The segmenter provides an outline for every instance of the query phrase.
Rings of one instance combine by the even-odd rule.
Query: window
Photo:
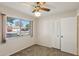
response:
[[[20,35],[25,36],[32,36],[32,21],[31,21],[24,19],[15,18],[11,17],[7,17],[7,27],[6,36],[7,38],[11,37],[22,36]]]

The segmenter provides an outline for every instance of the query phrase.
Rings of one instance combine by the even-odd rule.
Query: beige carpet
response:
[[[50,48],[38,45],[34,45],[30,47],[20,51],[10,56],[75,56],[72,54],[68,54],[70,53],[63,52],[59,50],[54,48]]]

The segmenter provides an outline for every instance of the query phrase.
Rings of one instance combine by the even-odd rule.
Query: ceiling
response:
[[[49,14],[55,14],[69,11],[76,10],[79,8],[79,3],[77,2],[48,2],[44,5],[50,9],[52,10],[49,12],[44,12],[46,11],[42,12],[41,12],[43,17],[44,16],[45,16]],[[32,13],[32,8],[34,7],[28,5],[34,5],[36,3],[34,2],[0,2],[1,5],[7,6],[14,9],[27,14],[33,16],[34,16],[34,13]]]

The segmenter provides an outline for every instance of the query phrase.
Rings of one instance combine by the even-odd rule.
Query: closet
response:
[[[76,17],[65,17],[67,18],[63,18],[59,20],[56,20],[55,23],[55,42],[58,44],[55,44],[55,48],[60,49],[62,51],[70,53],[77,55],[77,21]]]

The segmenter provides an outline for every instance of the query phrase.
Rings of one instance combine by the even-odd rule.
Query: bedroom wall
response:
[[[54,27],[53,29],[54,25],[54,22],[53,24],[54,19],[53,21],[51,16],[51,18],[49,17],[45,18],[41,18],[37,20],[37,24],[38,22],[37,27],[37,40],[38,38],[37,44],[42,45],[48,47],[52,47],[52,41],[54,33],[53,34],[54,29],[53,31]]]
[[[76,16],[76,12],[75,11],[71,11],[59,14],[54,15],[52,14],[46,17],[35,18],[31,16],[25,14],[18,11],[5,6],[0,5],[0,13],[3,13],[7,15],[8,16],[17,17],[26,19],[27,18],[33,20],[34,25],[33,23],[34,27],[33,25],[33,37],[32,38],[26,37],[26,39],[21,39],[17,38],[19,39],[14,38],[10,40],[8,38],[7,41],[5,44],[1,44],[0,42],[0,55],[10,55],[16,52],[28,47],[34,44],[37,44],[48,47],[55,47],[56,46],[55,37],[55,28],[54,30],[55,24],[54,26],[55,20],[60,20],[62,18],[71,17],[75,17]],[[57,42],[59,42],[58,40]]]
[[[66,12],[59,14],[54,15],[52,14],[46,17],[39,18],[39,20],[37,20],[38,24],[37,25],[37,32],[38,36],[37,34],[38,44],[41,45],[48,47],[52,47],[57,48],[55,47],[59,44],[56,43],[60,43],[60,40],[56,40],[55,33],[55,21],[58,20],[62,19],[63,18],[72,17],[76,17],[76,12],[74,11],[68,11],[70,12]]]
[[[16,52],[28,47],[35,44],[35,38],[36,40],[35,34],[36,36],[35,31],[36,31],[35,26],[35,18],[26,14],[22,13],[18,11],[5,6],[0,5],[0,13],[3,13],[7,15],[8,16],[10,16],[20,18],[33,20],[33,37],[26,37],[26,39],[23,39],[20,37],[9,39],[6,40],[6,43],[2,43],[4,44],[0,43],[0,56],[3,55],[10,55]],[[1,35],[1,31],[0,33]],[[0,24],[0,26],[1,26],[1,25]],[[20,38],[21,38],[21,39],[20,40]],[[0,38],[0,40],[1,40],[1,39]]]

